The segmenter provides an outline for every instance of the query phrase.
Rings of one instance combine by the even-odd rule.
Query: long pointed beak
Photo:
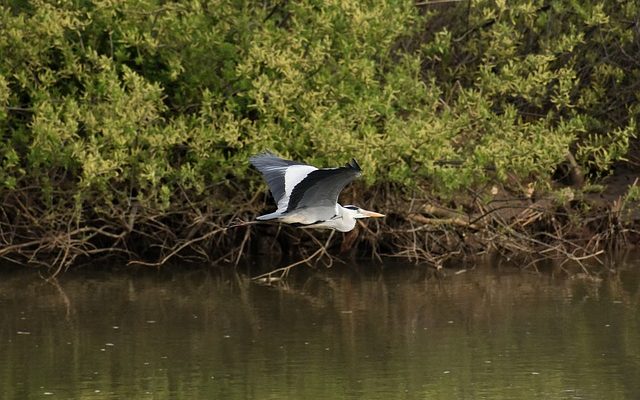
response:
[[[372,218],[381,218],[386,216],[384,215],[376,212],[364,210],[360,210],[360,213],[367,217]]]

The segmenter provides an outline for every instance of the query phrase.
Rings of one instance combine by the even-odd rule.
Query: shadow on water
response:
[[[3,399],[78,398],[149,398],[160,399],[235,398],[310,399],[345,398],[459,399],[464,398],[598,398],[619,399],[640,397],[640,264],[619,264],[617,273],[603,279],[559,279],[549,275],[483,267],[438,279],[423,268],[387,264],[384,268],[363,266],[346,271],[327,271],[301,276],[280,287],[259,286],[240,276],[222,277],[200,270],[177,273],[114,274],[94,272],[79,274],[70,273],[49,284],[31,273],[2,274],[0,284],[0,388]]]

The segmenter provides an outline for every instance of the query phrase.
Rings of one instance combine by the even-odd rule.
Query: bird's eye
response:
[[[356,211],[358,210],[358,207],[356,206],[350,205],[346,205],[345,208]]]

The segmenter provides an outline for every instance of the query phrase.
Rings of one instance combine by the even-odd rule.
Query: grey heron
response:
[[[277,208],[275,212],[257,217],[261,221],[274,220],[303,227],[332,229],[344,232],[353,231],[357,219],[370,217],[377,218],[385,215],[372,211],[368,211],[352,205],[341,206],[338,202],[338,197],[343,188],[361,174],[361,169],[354,158],[343,167],[331,168],[318,168],[302,163],[283,159],[269,152],[264,152],[250,158],[250,162],[263,176],[277,204]]]

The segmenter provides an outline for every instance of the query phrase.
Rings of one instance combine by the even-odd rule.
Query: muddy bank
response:
[[[397,223],[391,231],[390,242],[396,246],[395,255],[404,255],[411,259],[426,261],[437,267],[444,265],[447,260],[487,253],[495,253],[511,259],[521,259],[526,266],[546,258],[555,258],[585,267],[584,261],[589,260],[599,262],[601,257],[640,245],[640,183],[637,170],[631,163],[618,167],[609,177],[602,179],[598,185],[585,185],[583,180],[561,183],[557,181],[553,191],[542,193],[531,190],[532,185],[523,184],[520,192],[509,191],[500,185],[490,185],[481,192],[469,193],[447,203],[435,201],[407,204],[409,213],[397,215]]]
[[[548,193],[523,190],[517,193],[498,184],[489,185],[479,192],[470,192],[448,200],[401,196],[390,186],[365,189],[358,185],[348,188],[341,198],[388,214],[384,220],[360,222],[355,230],[346,234],[300,229],[274,224],[253,222],[255,216],[273,206],[266,194],[258,192],[253,199],[227,198],[227,203],[240,204],[235,213],[222,213],[212,207],[209,199],[189,203],[191,207],[162,214],[134,205],[113,210],[111,220],[100,216],[75,225],[71,214],[53,223],[38,213],[37,207],[29,207],[28,193],[5,195],[2,219],[3,238],[6,244],[0,250],[0,257],[6,261],[42,268],[53,275],[100,258],[115,258],[131,267],[157,268],[176,261],[206,263],[215,268],[231,268],[249,260],[258,260],[267,264],[284,266],[274,277],[285,275],[293,267],[303,264],[328,266],[353,257],[394,257],[427,264],[436,268],[446,267],[449,260],[469,259],[486,253],[521,259],[523,267],[545,258],[555,258],[590,268],[602,257],[623,249],[637,247],[640,242],[640,206],[633,194],[639,185],[635,170],[626,167],[602,181],[602,185],[594,188],[564,186]]]

